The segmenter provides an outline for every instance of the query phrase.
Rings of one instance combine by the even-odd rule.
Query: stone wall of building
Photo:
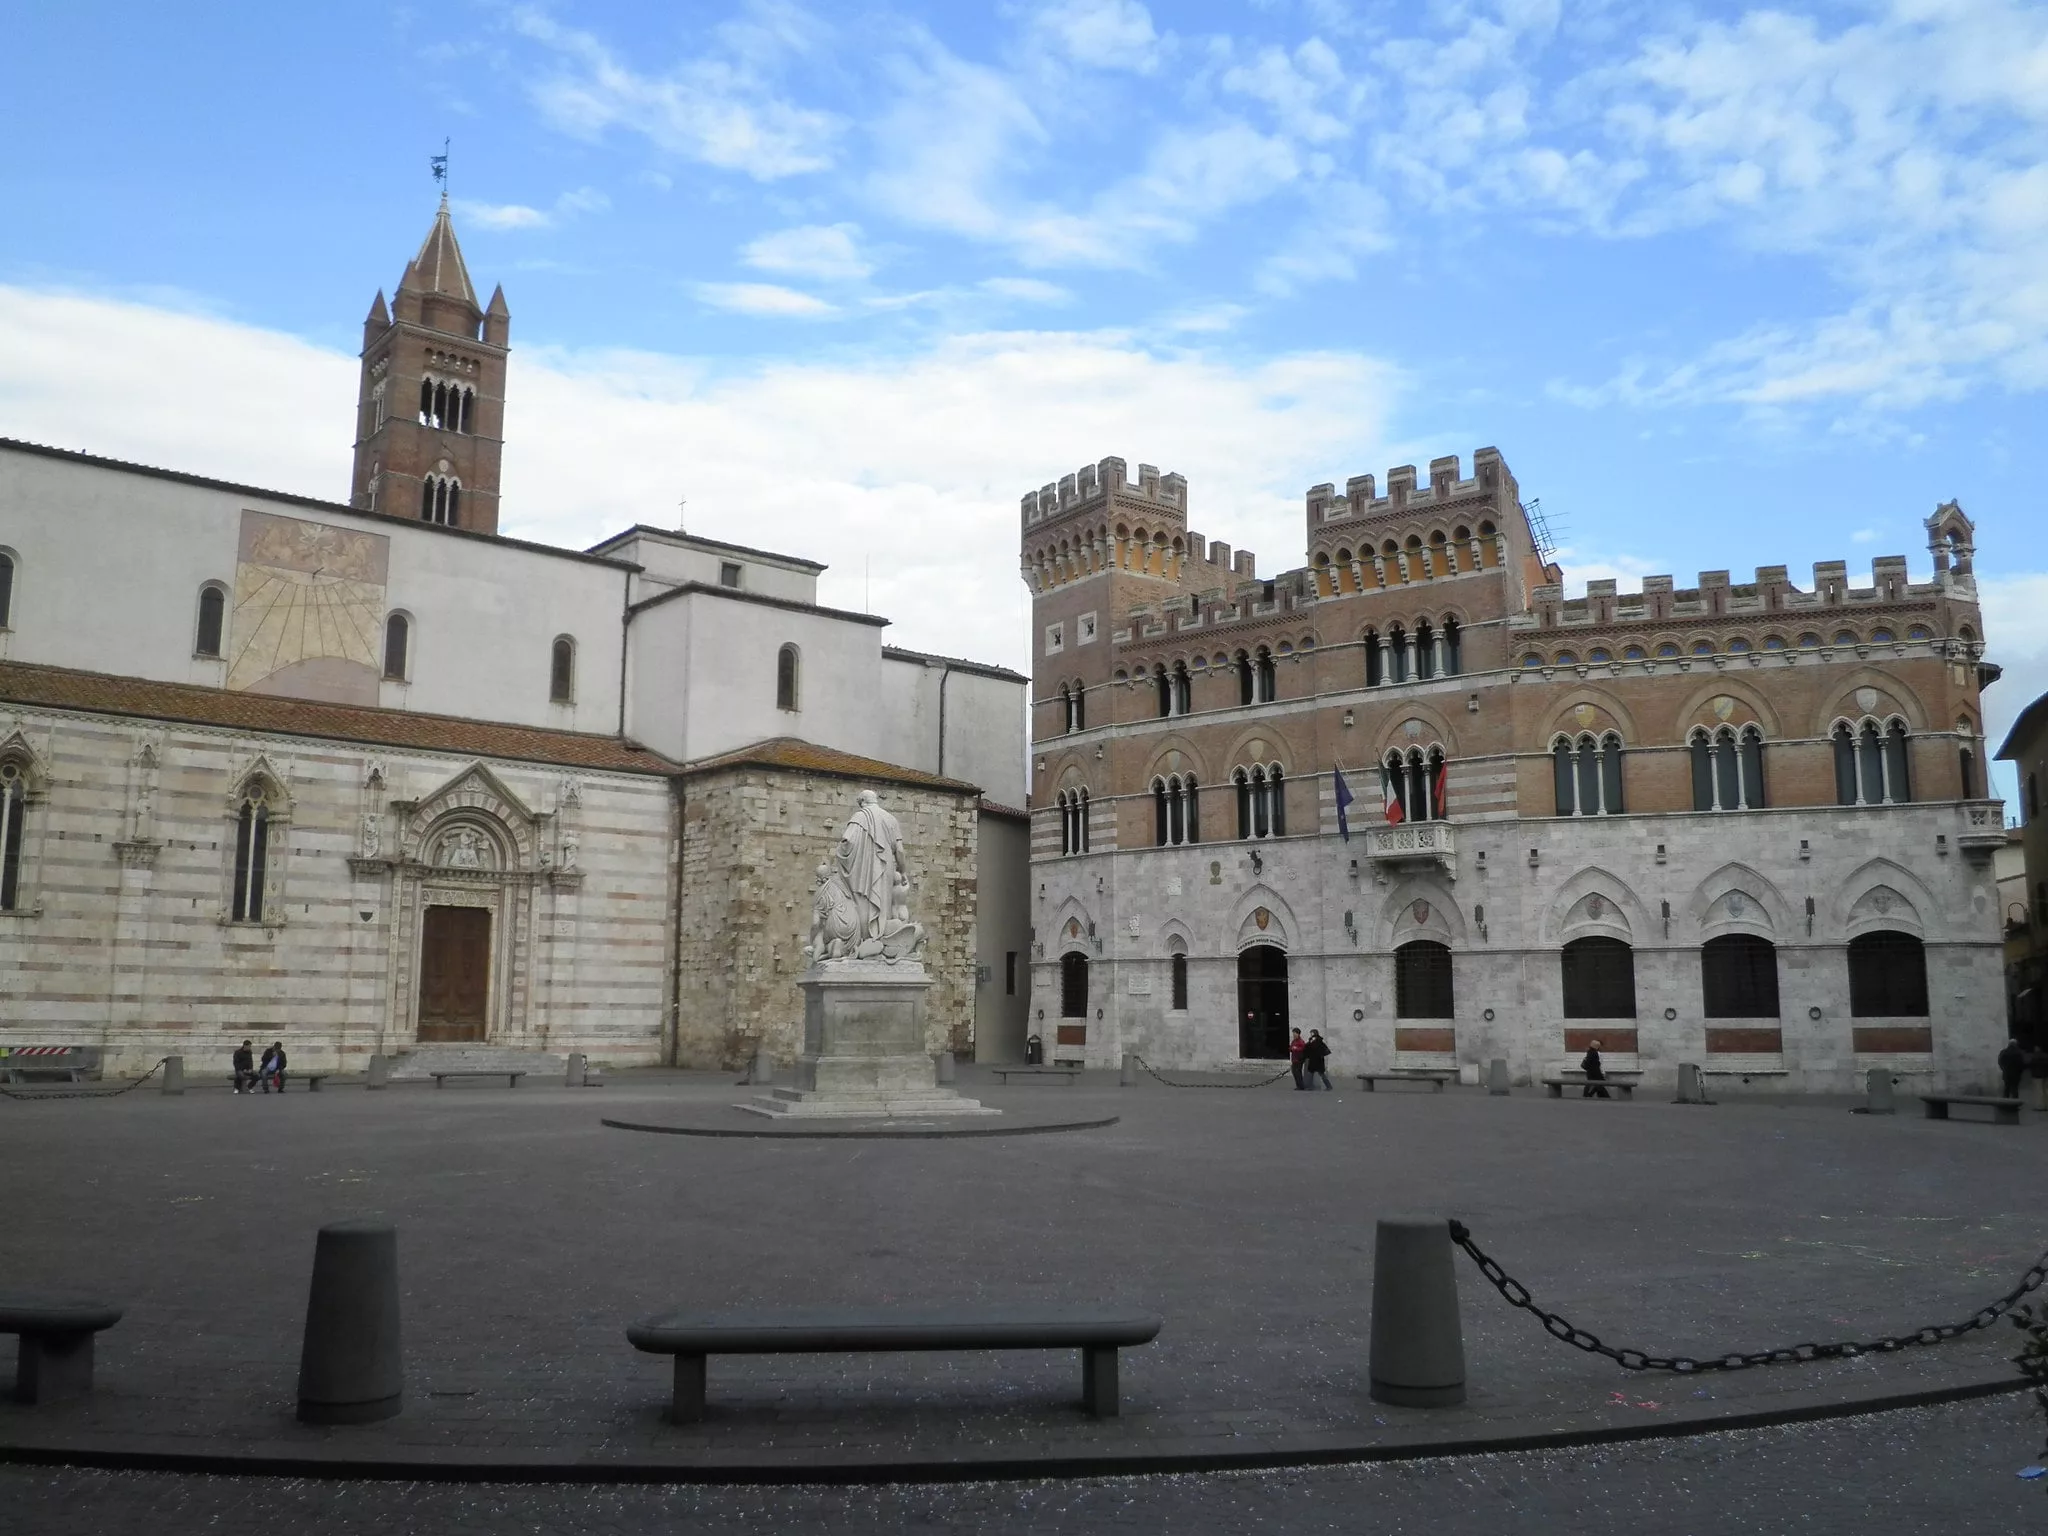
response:
[[[792,1063],[802,1047],[803,1001],[799,988],[820,864],[831,855],[863,789],[872,788],[901,825],[912,880],[911,915],[927,929],[926,968],[935,983],[927,1007],[929,1048],[972,1051],[975,1012],[978,792],[938,780],[918,784],[746,762],[691,774],[683,780],[683,866],[676,1062],[687,1067],[739,1067],[764,1042],[777,1061]]]
[[[110,1074],[143,1069],[165,1054],[184,1054],[189,1073],[211,1073],[243,1037],[281,1039],[300,1068],[360,1067],[371,1051],[400,1054],[415,1045],[422,910],[432,904],[484,907],[491,913],[487,1044],[584,1053],[620,1065],[660,1061],[669,972],[670,793],[665,778],[0,704],[0,754],[30,781],[16,909],[0,913],[0,1043],[96,1045]],[[230,920],[240,793],[261,783],[271,815],[262,921]]]

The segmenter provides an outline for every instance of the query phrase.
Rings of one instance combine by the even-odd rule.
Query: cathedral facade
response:
[[[816,561],[662,528],[633,526],[584,551],[499,535],[499,473],[510,316],[501,291],[479,305],[445,203],[389,305],[380,292],[365,329],[350,501],[337,503],[0,439],[0,1048],[61,1045],[94,1049],[112,1074],[182,1053],[195,1070],[218,1065],[243,1037],[284,1038],[295,1063],[314,1070],[447,1048],[585,1054],[615,1064],[732,1065],[762,1046],[789,1060],[801,1045],[801,958],[816,865],[862,788],[874,788],[904,824],[918,918],[932,935],[932,1049],[1021,1051],[1028,988],[1024,788],[1026,679],[1003,668],[885,645],[886,620],[820,604]]]
[[[1284,1056],[1290,1029],[1320,1029],[1343,1070],[1479,1070],[1499,1057],[1524,1081],[1572,1064],[1597,1040],[1607,1064],[1668,1085],[1682,1061],[1757,1087],[1847,1092],[1878,1066],[1925,1086],[1986,1082],[2005,1027],[1992,854],[2004,838],[2001,803],[1988,797],[1979,693],[1998,673],[1984,660],[1970,520],[1952,503],[1926,520],[1930,569],[1916,581],[1902,556],[1876,559],[1871,587],[1851,586],[1843,562],[1820,563],[1802,588],[1782,566],[1702,573],[1692,589],[1652,576],[1634,593],[1602,580],[1568,600],[1498,451],[1480,449],[1467,477],[1456,457],[1307,493],[1305,566],[1261,579],[1253,556],[1190,530],[1184,480],[1110,458],[1022,498],[1023,575],[1033,594],[1032,1025],[1050,1056],[1105,1066],[1134,1051],[1157,1067],[1215,1067]]]

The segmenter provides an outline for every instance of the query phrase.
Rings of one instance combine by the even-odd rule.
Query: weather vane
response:
[[[450,141],[444,137],[444,145],[442,153],[430,157],[430,167],[435,182],[440,185],[445,193],[448,174],[449,146]]]

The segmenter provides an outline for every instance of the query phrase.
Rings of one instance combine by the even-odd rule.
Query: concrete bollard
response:
[[[1712,1102],[1707,1098],[1699,1064],[1683,1062],[1678,1065],[1678,1076],[1676,1102],[1683,1104],[1707,1104]]]
[[[1489,1062],[1488,1077],[1488,1091],[1491,1096],[1507,1096],[1511,1090],[1507,1063],[1505,1059],[1495,1058]]]
[[[397,1415],[402,1405],[403,1373],[395,1227],[380,1222],[348,1221],[323,1226],[318,1234],[305,1326],[298,1385],[298,1417],[302,1422],[328,1424],[366,1423]]]
[[[565,1087],[585,1087],[587,1072],[587,1058],[585,1053],[569,1053],[565,1074]]]
[[[1139,1081],[1139,1068],[1136,1054],[1127,1052],[1121,1056],[1120,1087],[1128,1088],[1137,1086]]]
[[[185,1091],[183,1059],[181,1055],[172,1055],[164,1058],[161,1092],[166,1095],[180,1095]]]
[[[1892,1079],[1889,1069],[1875,1068],[1868,1071],[1866,1077],[1866,1099],[1865,1113],[1876,1115],[1893,1115],[1896,1111]]]
[[[389,1059],[380,1053],[375,1053],[368,1058],[365,1082],[366,1089],[383,1089],[388,1085],[390,1068]]]
[[[955,1054],[950,1050],[944,1050],[936,1054],[936,1082],[941,1085],[952,1085],[956,1080],[956,1072],[957,1064]]]
[[[1456,1406],[1465,1400],[1465,1371],[1452,1246],[1447,1220],[1398,1216],[1378,1220],[1372,1302],[1369,1378],[1372,1399],[1399,1406],[1425,1408]]]
[[[761,1045],[757,1049],[749,1071],[749,1082],[755,1085],[768,1085],[773,1083],[774,1077],[773,1060],[766,1045]]]

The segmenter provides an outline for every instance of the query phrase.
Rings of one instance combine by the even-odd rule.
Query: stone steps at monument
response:
[[[482,1071],[487,1072],[524,1071],[537,1081],[564,1077],[567,1057],[545,1051],[483,1045],[426,1045],[393,1057],[390,1075],[395,1080],[426,1080],[434,1072]]]

